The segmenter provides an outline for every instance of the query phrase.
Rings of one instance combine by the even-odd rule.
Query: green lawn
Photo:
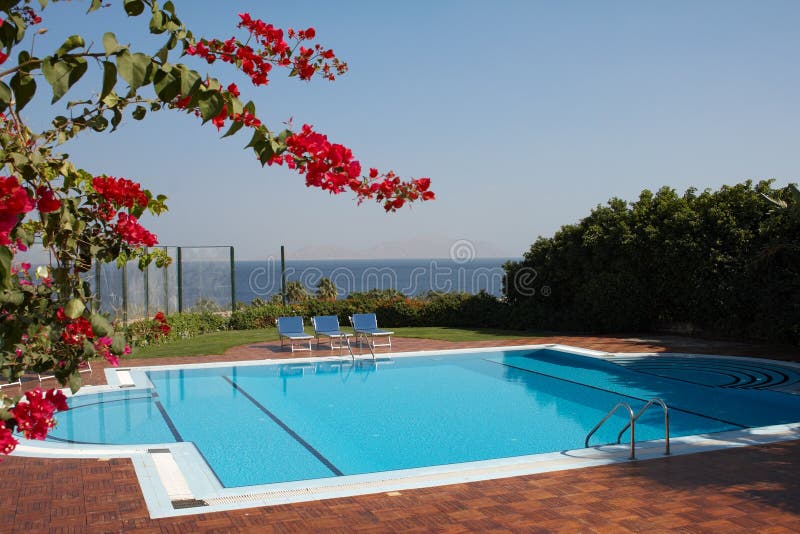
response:
[[[231,347],[263,341],[274,341],[278,339],[277,332],[274,328],[263,329],[219,332],[207,334],[188,339],[172,341],[168,343],[134,348],[132,358],[154,358],[174,356],[207,355],[222,354]],[[443,327],[402,327],[392,329],[397,336],[449,341],[477,341],[497,339],[510,339],[522,337],[534,337],[542,334],[534,332],[488,329],[466,329]],[[343,331],[353,331],[344,327]]]

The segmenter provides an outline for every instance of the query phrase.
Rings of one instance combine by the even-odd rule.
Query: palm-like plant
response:
[[[318,299],[323,300],[336,300],[338,293],[338,289],[333,281],[329,278],[323,277],[319,281],[316,287],[316,295]]]
[[[289,303],[297,303],[302,302],[308,299],[309,294],[305,287],[298,281],[292,281],[287,283],[286,288],[286,298]]]

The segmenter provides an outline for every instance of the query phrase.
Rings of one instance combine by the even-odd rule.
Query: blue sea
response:
[[[321,278],[332,279],[338,290],[338,298],[344,298],[350,293],[381,289],[393,289],[411,297],[432,291],[477,293],[483,290],[495,296],[502,296],[503,265],[509,258],[459,260],[455,259],[327,260],[286,260],[286,282],[300,281],[312,294]],[[112,264],[102,266],[99,287],[103,311],[121,318],[126,313],[129,319],[144,316],[151,316],[157,311],[176,312],[179,308],[185,311],[206,309],[211,302],[211,309],[230,310],[232,293],[230,263],[219,256],[202,258],[189,256],[184,252],[181,273],[182,298],[178,294],[178,278],[177,259],[167,270],[151,267],[145,274],[133,266],[128,266],[126,288],[122,284],[122,272]],[[271,258],[263,261],[235,261],[235,298],[238,303],[249,303],[257,298],[265,300],[281,292],[281,269],[279,260]],[[88,273],[87,280],[94,288],[98,287],[95,273]]]

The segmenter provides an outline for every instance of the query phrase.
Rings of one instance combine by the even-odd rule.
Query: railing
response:
[[[654,404],[657,404],[661,406],[663,410],[665,422],[665,455],[670,455],[669,428],[669,414],[667,405],[661,398],[653,398],[637,413],[633,419],[634,424],[640,416],[644,414],[647,409]],[[630,427],[632,428],[630,422],[618,433],[617,443],[619,444],[625,431]]]
[[[348,350],[350,354],[353,361],[355,360],[355,356],[352,349],[349,338],[351,336],[345,335],[344,338],[346,342]],[[367,345],[372,356],[373,361],[377,360],[376,359],[376,354],[375,354],[373,349],[368,342]],[[359,344],[359,348],[363,345]]]
[[[645,406],[635,414],[632,408],[627,403],[621,402],[616,405],[606,415],[587,435],[585,441],[585,447],[589,447],[589,441],[592,435],[619,409],[623,407],[627,409],[630,417],[629,421],[618,434],[617,443],[621,443],[622,435],[630,428],[631,433],[630,448],[630,460],[635,459],[635,423],[646,411],[652,404],[657,404],[661,406],[663,410],[665,419],[665,455],[670,455],[669,430],[669,414],[667,405],[661,398],[653,398],[645,404]]]
[[[588,447],[589,441],[591,437],[618,409],[623,407],[627,409],[630,415],[630,421],[629,425],[631,429],[631,444],[630,459],[635,459],[635,424],[634,413],[631,407],[626,403],[620,402],[609,411],[606,415],[587,435],[585,441],[585,447]]]

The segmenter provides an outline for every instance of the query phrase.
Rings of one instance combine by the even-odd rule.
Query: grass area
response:
[[[402,337],[419,338],[457,342],[460,341],[480,341],[498,339],[513,339],[523,337],[537,337],[543,334],[529,331],[502,330],[498,329],[478,328],[425,327],[401,327],[399,328],[390,328],[397,336]]]
[[[266,328],[266,329],[227,331],[207,334],[188,339],[178,340],[163,344],[134,348],[132,358],[154,358],[174,356],[209,355],[222,354],[231,347],[265,341],[274,341],[278,339],[276,328]],[[479,341],[497,339],[510,339],[522,337],[533,337],[540,335],[534,332],[488,329],[469,329],[442,327],[402,327],[393,329],[395,336],[450,341]],[[346,332],[352,332],[351,328],[342,328]]]
[[[187,339],[175,340],[167,343],[134,348],[131,358],[153,358],[179,356],[206,355],[215,355],[222,354],[228,349],[235,346],[249,344],[262,341],[274,341],[278,339],[276,328],[264,328],[266,329],[242,330],[235,330],[211,333]]]

